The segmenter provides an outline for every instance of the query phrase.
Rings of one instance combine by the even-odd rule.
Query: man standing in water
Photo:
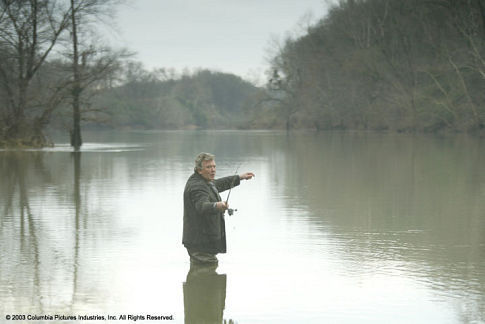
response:
[[[216,171],[216,165],[214,155],[207,153],[200,153],[196,158],[195,163],[194,172],[189,178],[185,186],[184,195],[183,244],[187,249],[192,264],[203,264],[216,265],[218,261],[216,254],[226,252],[226,239],[224,215],[225,211],[229,208],[227,202],[222,201],[219,193],[236,186],[240,184],[240,180],[248,180],[254,177],[253,173],[249,172],[242,174],[215,179]]]

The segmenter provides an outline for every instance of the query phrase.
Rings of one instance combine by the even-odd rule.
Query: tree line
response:
[[[264,95],[263,90],[235,75],[231,74],[201,69],[193,71],[178,72],[172,69],[157,69],[150,71],[145,70],[140,62],[130,61],[123,68],[123,80],[117,86],[106,89],[95,100],[96,107],[103,107],[88,127],[107,127],[121,129],[222,129],[249,128],[254,112],[256,99]]]
[[[44,146],[50,144],[46,132],[52,129],[61,129],[69,132],[72,146],[78,150],[82,144],[81,126],[94,127],[160,129],[219,128],[247,128],[253,106],[252,99],[262,95],[260,89],[234,75],[204,70],[180,73],[172,69],[145,70],[141,63],[131,60],[132,54],[125,50],[109,48],[100,44],[98,32],[103,23],[113,18],[114,9],[122,0],[0,0],[0,146]]]
[[[261,109],[260,120],[261,126],[278,125],[288,128],[387,130],[404,132],[470,131],[483,131],[485,118],[485,0],[346,0],[333,7],[323,19],[309,27],[306,34],[296,39],[288,38],[281,44],[272,60],[268,86],[269,98],[274,104]]]
[[[140,63],[131,60],[129,51],[102,46],[97,34],[101,21],[108,19],[121,0],[0,0],[0,146],[12,145],[43,146],[49,144],[46,129],[61,128],[69,132],[72,144],[77,150],[82,145],[81,122],[90,127],[161,129],[221,128],[284,128],[372,130],[386,130],[404,132],[468,131],[484,133],[485,112],[485,0],[343,0],[331,8],[326,16],[309,26],[305,34],[296,38],[288,38],[280,45],[272,58],[266,86],[261,88],[230,74],[204,70],[187,73],[179,73],[170,69],[145,70]]]

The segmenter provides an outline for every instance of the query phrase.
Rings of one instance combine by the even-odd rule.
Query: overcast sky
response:
[[[119,9],[117,19],[118,34],[114,38],[114,44],[125,47],[137,53],[136,60],[143,62],[147,69],[162,67],[173,67],[178,70],[200,68],[207,68],[236,74],[247,79],[255,79],[257,75],[262,75],[267,66],[266,60],[271,39],[277,38],[281,39],[289,32],[297,31],[301,22],[309,20],[301,18],[310,16],[314,22],[326,14],[328,0],[134,0]]]

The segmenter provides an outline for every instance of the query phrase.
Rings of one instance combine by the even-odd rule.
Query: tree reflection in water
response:
[[[22,152],[5,152],[0,160],[0,171],[2,182],[0,194],[5,200],[1,216],[0,227],[0,239],[4,248],[9,247],[8,253],[2,249],[0,264],[5,273],[1,277],[2,286],[14,289],[22,294],[36,296],[35,302],[41,310],[43,309],[41,301],[41,286],[39,237],[38,233],[39,229],[31,208],[29,196],[29,187],[27,181],[30,169],[35,169],[44,180],[51,177],[43,165],[42,154],[33,154],[31,159],[27,160],[23,158]],[[11,235],[17,231],[20,235]],[[20,266],[30,264],[30,267]],[[24,283],[19,286],[19,282]],[[13,262],[14,257],[17,261]]]
[[[80,234],[83,216],[81,205],[81,152],[72,153],[70,162],[68,155],[60,156],[60,160],[46,162],[45,152],[33,152],[13,151],[0,154],[0,195],[2,199],[0,206],[0,239],[2,243],[0,251],[0,298],[4,301],[9,301],[13,304],[2,303],[0,311],[12,308],[20,312],[40,311],[45,312],[51,308],[44,303],[52,299],[61,299],[65,311],[71,311],[77,298],[79,285],[79,266]],[[66,212],[74,211],[75,215],[74,220],[65,213],[60,213],[58,218],[52,216],[47,201],[51,188],[57,188],[72,181],[73,185],[72,190],[67,190],[57,197],[68,202]],[[71,223],[73,236],[62,236],[62,231],[52,230],[59,225],[59,221]],[[63,165],[67,172],[59,172],[59,162]],[[52,288],[63,286],[62,292]],[[72,293],[63,293],[72,289]],[[71,201],[74,208],[69,207]],[[73,171],[68,165],[73,165]],[[55,168],[58,172],[51,172]],[[54,289],[57,293],[51,294]]]
[[[81,151],[76,151],[72,153],[74,165],[74,197],[73,195],[75,210],[75,232],[74,242],[73,271],[73,284],[72,299],[71,308],[77,296],[78,286],[78,277],[79,257],[80,237],[81,197],[80,189],[81,167]]]
[[[483,322],[485,277],[484,266],[484,142],[474,138],[334,133],[314,134],[175,132],[154,134],[131,134],[129,140],[116,136],[123,143],[142,142],[146,151],[117,150],[124,145],[99,145],[101,149],[76,153],[64,150],[24,151],[0,151],[0,314],[61,312],[71,314],[119,311],[157,310],[162,306],[180,320],[185,313],[187,322],[231,323],[233,308],[244,307],[236,315],[242,323],[256,317],[272,318],[275,323],[282,315],[276,311],[291,302],[293,316],[314,309],[316,318],[323,321],[336,315],[352,318],[353,313],[338,312],[355,299],[362,310],[372,312],[380,321],[388,321],[396,311],[405,310],[407,315],[422,321],[450,318],[462,322]],[[252,265],[231,268],[231,283],[227,289],[227,276],[217,274],[215,269],[205,272],[185,269],[186,256],[179,240],[181,224],[181,193],[187,172],[191,171],[193,151],[207,143],[224,153],[220,173],[232,172],[232,164],[244,155],[246,164],[260,174],[260,184],[250,192],[243,190],[233,198],[258,202],[247,205],[244,218],[231,233],[232,245],[243,260],[252,260],[254,247],[266,262],[268,271],[279,271],[272,281],[263,283],[257,273],[241,276]],[[259,293],[274,297],[276,291],[288,292],[270,299],[270,304],[262,308],[258,300],[246,299],[253,288],[246,283],[264,288]],[[287,281],[300,277],[303,272],[308,285],[296,286],[294,291],[281,286]],[[249,246],[245,239],[259,219],[264,220],[260,231],[255,231]],[[280,262],[298,256],[299,264],[280,270]],[[336,289],[327,291],[326,274],[333,276]],[[320,310],[321,299],[328,301],[328,312]],[[322,299],[313,297],[315,291],[322,292]],[[289,321],[298,322],[301,318],[290,317]],[[266,207],[259,202],[275,202]],[[114,141],[111,132],[106,141]],[[179,284],[186,280],[181,292]],[[283,252],[274,254],[276,247]],[[270,243],[261,248],[261,242]]]

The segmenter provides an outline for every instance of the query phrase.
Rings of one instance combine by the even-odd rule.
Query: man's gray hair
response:
[[[198,154],[195,160],[195,164],[194,171],[195,172],[202,170],[202,162],[205,161],[212,161],[215,159],[215,155],[208,153],[203,152]]]

